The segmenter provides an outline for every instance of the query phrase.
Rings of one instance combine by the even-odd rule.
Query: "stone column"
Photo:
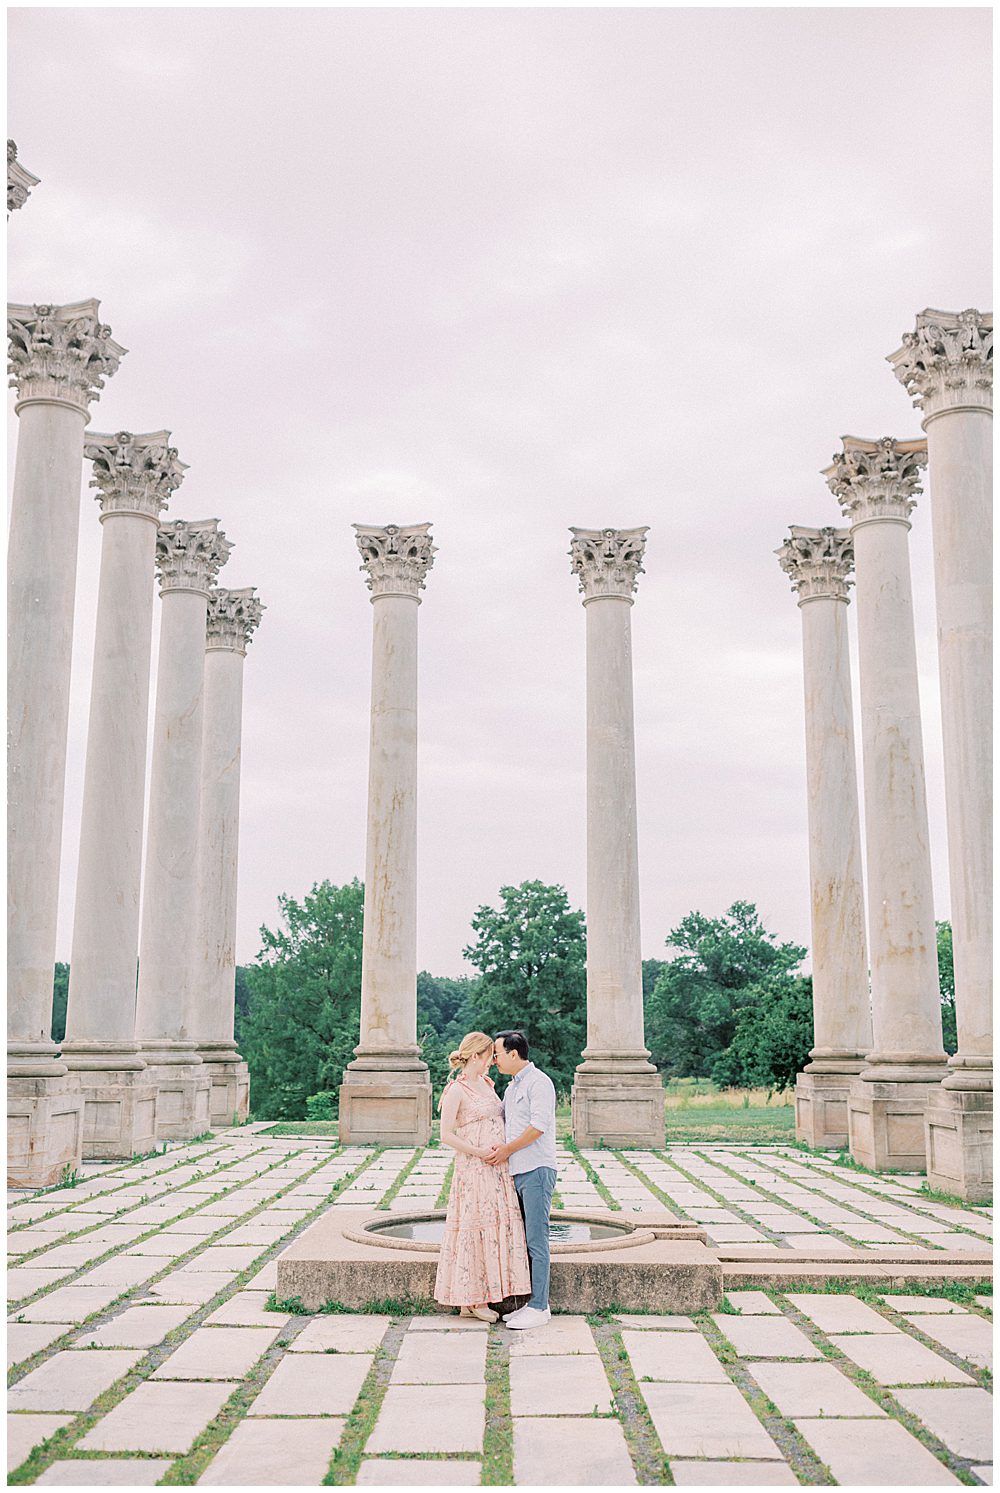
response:
[[[951,1071],[927,1109],[928,1178],[932,1186],[981,1202],[992,1193],[992,471],[992,317],[971,309],[957,314],[928,309],[917,315],[916,328],[888,360],[923,414],[922,426],[927,436],[931,499],[958,1040],[958,1052],[948,1061]]]
[[[125,354],[98,319],[98,301],[69,304],[8,307],[11,382],[17,387],[19,428],[8,547],[8,1164],[12,1185],[39,1187],[57,1181],[65,1167],[76,1167],[82,1156],[82,1100],[50,1038],[84,431],[89,405]]]
[[[342,1144],[425,1145],[431,1131],[431,1086],[416,1038],[416,797],[417,755],[417,628],[419,596],[435,552],[428,525],[354,526],[373,607],[373,649],[360,1041],[339,1092],[339,1128]]]
[[[802,619],[811,912],[814,1043],[808,1064],[796,1080],[796,1138],[818,1149],[843,1148],[848,1145],[848,1101],[852,1079],[861,1072],[872,1041],[854,730],[847,624],[848,590],[853,563],[853,546],[848,530],[790,527],[790,537],[776,553],[797,594]]]
[[[214,589],[209,597],[206,641],[199,858],[198,931],[193,987],[198,1051],[210,1079],[210,1120],[220,1126],[246,1121],[249,1111],[249,1069],[234,1045],[237,889],[243,674],[247,646],[264,609],[252,587],[239,590]]]
[[[85,454],[92,462],[101,506],[102,548],[65,1043],[62,1050],[68,1068],[75,1073],[84,1098],[84,1156],[121,1159],[150,1150],[155,1142],[155,1094],[136,1040],[136,981],[155,548],[159,516],[186,470],[165,430],[149,434],[94,434],[86,441]]]
[[[646,1148],[664,1145],[664,1099],[661,1081],[645,1046],[642,990],[630,612],[645,545],[646,527],[627,530],[571,528],[571,569],[578,577],[586,612],[587,684],[587,1041],[571,1092],[573,1137],[580,1146],[592,1146],[602,1139],[608,1144]]]
[[[40,179],[25,169],[17,158],[17,147],[14,140],[7,139],[7,168],[8,172],[7,193],[7,205],[8,217],[11,212],[24,206],[33,187],[39,184]]]
[[[863,440],[845,436],[842,450],[824,474],[851,524],[856,568],[874,1049],[851,1089],[849,1116],[850,1146],[854,1158],[875,1170],[923,1171],[925,1166],[924,1111],[930,1093],[945,1074],[911,585],[907,535],[927,449],[925,441]]]
[[[192,986],[198,898],[197,867],[200,805],[206,615],[210,588],[232,548],[214,519],[196,522],[176,521],[160,526],[155,556],[161,579],[162,608],[139,960],[137,1030],[150,1075],[157,1085],[157,1139],[189,1139],[209,1127],[209,1078],[198,1053]]]

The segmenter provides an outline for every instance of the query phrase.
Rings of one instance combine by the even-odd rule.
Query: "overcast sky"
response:
[[[776,934],[809,942],[800,616],[773,554],[789,523],[838,524],[840,512],[819,474],[845,434],[917,436],[919,419],[885,361],[922,307],[989,308],[988,13],[985,9],[705,10],[14,9],[9,130],[41,184],[10,222],[12,300],[72,301],[95,295],[127,357],[92,412],[94,430],[169,428],[189,471],[169,515],[218,518],[236,547],[219,583],[257,586],[268,610],[247,658],[238,958],[253,959],[281,894],[364,875],[371,611],[350,522],[432,522],[438,552],[420,611],[420,967],[460,974],[471,914],[503,884],[533,878],[565,884],[574,905],[585,906],[584,614],[568,562],[568,526],[651,526],[633,617],[643,955],[662,956],[667,931],[692,908],[718,915],[735,899],[754,900]],[[69,959],[100,544],[97,503],[84,490],[58,954]],[[949,913],[928,498],[921,499],[911,536],[937,915]]]

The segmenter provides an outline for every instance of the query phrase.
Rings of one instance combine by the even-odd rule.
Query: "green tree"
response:
[[[283,925],[275,931],[261,927],[262,948],[255,964],[245,969],[249,995],[248,1009],[240,1024],[241,1051],[250,1068],[252,1109],[259,1118],[303,1119],[306,1114],[306,1099],[319,1092],[336,1090],[357,1041],[360,1023],[361,961],[364,893],[362,884],[356,879],[338,888],[327,881],[316,884],[301,902],[283,894],[278,900]]]
[[[663,1072],[679,1076],[712,1076],[715,1063],[734,1040],[740,1009],[757,1001],[761,987],[773,989],[774,978],[789,978],[805,956],[805,948],[791,943],[781,943],[764,928],[754,903],[735,902],[721,918],[708,918],[694,910],[667,936],[667,946],[679,952],[665,965],[646,1004],[646,1040],[657,1065]]]
[[[471,923],[477,939],[463,951],[480,976],[475,994],[473,1027],[492,1033],[509,1027],[524,1031],[534,1060],[550,1075],[559,1093],[568,1094],[585,1039],[586,979],[586,938],[583,912],[571,908],[564,888],[527,880],[518,886],[501,886],[499,907],[480,905]]]
[[[458,1045],[464,1035],[478,1026],[475,1002],[478,982],[468,977],[439,977],[422,970],[417,977],[417,1031],[423,1058],[430,1072],[435,1104],[449,1076],[448,1056]]]
[[[944,920],[936,922],[939,978],[944,1049],[949,1054],[954,1054],[958,1048],[955,1000],[955,986],[952,925],[949,921]]]
[[[782,971],[769,974],[747,991],[748,1000],[737,1013],[734,1036],[728,1048],[713,1062],[711,1076],[723,1086],[763,1087],[778,1092],[794,1085],[796,1077],[807,1061],[813,1041],[812,977],[794,977]]]
[[[53,1043],[60,1044],[65,1038],[70,964],[57,962],[54,969],[51,1033]]]

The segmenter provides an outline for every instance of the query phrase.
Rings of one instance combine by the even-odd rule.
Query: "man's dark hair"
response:
[[[528,1044],[524,1036],[520,1031],[512,1030],[498,1033],[495,1040],[502,1042],[505,1050],[508,1054],[514,1052],[524,1061],[528,1060],[529,1051]]]

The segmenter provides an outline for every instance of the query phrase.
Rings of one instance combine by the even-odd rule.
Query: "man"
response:
[[[553,1082],[530,1061],[527,1041],[520,1031],[504,1031],[494,1039],[494,1062],[501,1073],[512,1075],[503,1100],[506,1144],[495,1146],[486,1161],[496,1165],[507,1159],[517,1192],[524,1221],[531,1274],[532,1295],[525,1306],[505,1317],[505,1326],[516,1330],[543,1326],[550,1321],[549,1298],[550,1253],[549,1244],[549,1220],[552,1196],[556,1182],[556,1097]]]

